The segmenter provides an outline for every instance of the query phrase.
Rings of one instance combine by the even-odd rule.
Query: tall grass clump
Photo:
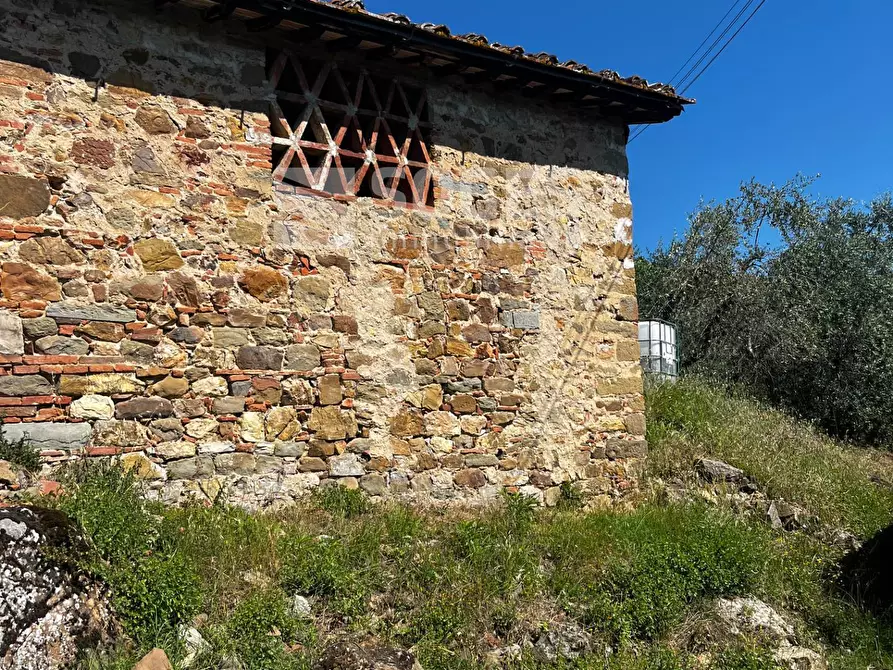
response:
[[[54,503],[78,523],[88,543],[88,550],[77,559],[84,569],[105,581],[111,587],[112,603],[126,630],[142,647],[176,641],[178,628],[198,612],[202,603],[201,583],[194,565],[183,552],[166,550],[161,539],[163,510],[145,501],[139,483],[133,476],[116,465],[92,463],[69,470],[63,478],[63,494]]]
[[[893,461],[887,453],[847,445],[829,437],[810,425],[741,395],[729,394],[698,378],[687,378],[674,383],[651,383],[647,392],[651,473],[668,477],[691,470],[694,461],[701,457],[717,458],[744,470],[768,496],[799,503],[827,525],[848,529],[865,538],[889,524],[893,518]]]

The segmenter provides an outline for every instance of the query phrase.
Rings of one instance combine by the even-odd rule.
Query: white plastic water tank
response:
[[[645,372],[671,378],[676,378],[679,372],[676,330],[675,325],[659,320],[639,321],[638,332],[641,364]]]

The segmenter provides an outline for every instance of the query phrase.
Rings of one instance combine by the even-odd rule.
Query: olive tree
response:
[[[844,199],[819,199],[808,195],[810,180],[799,177],[780,187],[752,182],[742,184],[739,195],[721,203],[703,203],[690,218],[687,233],[658,248],[636,265],[642,318],[661,318],[677,323],[683,371],[703,373],[728,384],[739,386],[820,424],[835,435],[878,443],[893,443],[893,201],[886,195],[865,206]]]

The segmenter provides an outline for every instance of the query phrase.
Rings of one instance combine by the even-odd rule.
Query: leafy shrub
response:
[[[703,598],[739,595],[758,588],[770,554],[768,539],[759,529],[741,525],[729,516],[696,506],[669,509],[646,508],[624,515],[604,513],[570,519],[555,525],[548,532],[549,552],[557,564],[552,576],[552,587],[571,613],[576,613],[584,622],[620,640],[658,638],[680,620],[689,604]]]
[[[174,638],[178,625],[198,613],[201,603],[200,584],[193,565],[182,555],[174,551],[157,552],[161,523],[161,509],[156,509],[144,500],[137,479],[113,463],[86,463],[69,470],[64,476],[63,494],[57,502],[58,506],[79,524],[90,545],[89,554],[78,559],[84,568],[106,581],[111,587],[113,604],[127,631],[142,645],[153,645],[157,640]]]
[[[130,564],[109,565],[99,572],[112,586],[113,602],[116,612],[122,619],[128,632],[145,645],[156,645],[159,639],[169,638],[172,632],[199,612],[202,602],[201,586],[192,566],[185,557],[175,553],[166,555],[149,555]]]
[[[354,518],[369,512],[370,504],[368,498],[361,490],[348,488],[340,486],[328,486],[315,490],[312,497],[313,503],[319,508],[335,516],[347,519]]]
[[[63,492],[58,504],[61,509],[78,522],[97,553],[104,560],[114,562],[126,562],[140,559],[151,547],[158,536],[160,516],[153,514],[141,493],[139,481],[132,474],[109,462],[95,461],[85,461],[71,467],[62,472]]]
[[[285,595],[277,589],[257,592],[242,600],[224,625],[213,628],[210,635],[217,654],[225,658],[240,660],[244,666],[253,670],[297,670],[311,667],[307,657],[294,649],[295,645],[307,646],[315,640],[315,631],[311,624],[292,615]]]
[[[356,554],[352,554],[346,544],[338,539],[329,537],[316,538],[298,535],[285,537],[280,544],[280,554],[283,560],[279,579],[285,592],[323,597],[336,613],[346,617],[357,616],[365,611],[370,589],[366,573],[355,566]]]
[[[21,467],[30,472],[39,470],[40,466],[40,453],[24,436],[17,440],[11,441],[2,433],[0,433],[0,459]]]

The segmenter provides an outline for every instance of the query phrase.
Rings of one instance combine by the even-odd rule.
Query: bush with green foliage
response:
[[[682,370],[707,375],[727,385],[737,385],[820,425],[837,436],[881,444],[893,443],[893,331],[893,202],[887,195],[865,206],[846,200],[821,200],[809,195],[810,180],[799,178],[779,187],[751,182],[742,185],[740,195],[721,203],[704,203],[690,218],[687,232],[641,258],[637,264],[637,281],[641,316],[677,323]]]
[[[142,644],[153,644],[158,641],[175,639],[178,626],[198,613],[202,602],[201,585],[193,564],[182,553],[158,550],[163,546],[160,536],[164,509],[145,502],[137,479],[116,465],[105,463],[88,463],[70,469],[63,477],[63,494],[53,503],[78,522],[89,545],[89,551],[77,559],[84,568],[107,582],[111,588],[113,605],[127,632]]]
[[[727,514],[698,507],[661,508],[645,507],[633,514],[604,514],[565,518],[551,525],[545,539],[550,555],[556,566],[550,581],[565,608],[587,624],[622,642],[638,639],[657,640],[680,621],[688,607],[701,599],[758,592],[768,586],[764,581],[766,565],[772,560],[768,532],[761,528],[738,524]]]
[[[232,614],[222,625],[212,626],[208,635],[211,643],[215,648],[215,654],[222,659],[237,659],[251,670],[301,670],[310,668],[310,662],[305,654],[291,651],[295,645],[307,646],[314,642],[316,631],[311,623],[292,614],[289,609],[289,604],[283,592],[276,588],[252,593],[238,604]]]
[[[9,440],[4,433],[0,433],[0,460],[3,460],[32,472],[39,470],[40,466],[40,452],[25,437],[12,441]]]
[[[50,500],[70,513],[84,530],[93,551],[84,566],[109,581],[114,603],[135,643],[106,654],[84,656],[84,668],[123,668],[154,645],[163,646],[177,663],[182,658],[177,629],[201,612],[208,616],[200,631],[210,646],[193,667],[210,669],[237,664],[249,670],[299,670],[313,666],[329,633],[340,632],[413,649],[426,670],[483,670],[490,646],[523,643],[557,620],[574,619],[593,635],[594,653],[575,660],[545,663],[524,652],[513,668],[520,670],[687,670],[694,667],[691,655],[668,644],[673,631],[716,596],[754,595],[798,617],[811,638],[829,645],[835,668],[883,667],[893,660],[893,640],[887,624],[833,593],[833,554],[806,534],[779,534],[761,522],[701,504],[643,505],[634,511],[562,509],[540,510],[522,496],[507,496],[484,511],[420,510],[394,504],[371,505],[365,498],[312,497],[304,504],[274,513],[252,514],[222,505],[165,509],[142,501],[134,479],[114,468],[92,466],[66,478],[62,497]],[[732,649],[713,655],[712,670],[774,669],[764,649]],[[314,618],[301,620],[289,607],[297,594],[309,598]]]

